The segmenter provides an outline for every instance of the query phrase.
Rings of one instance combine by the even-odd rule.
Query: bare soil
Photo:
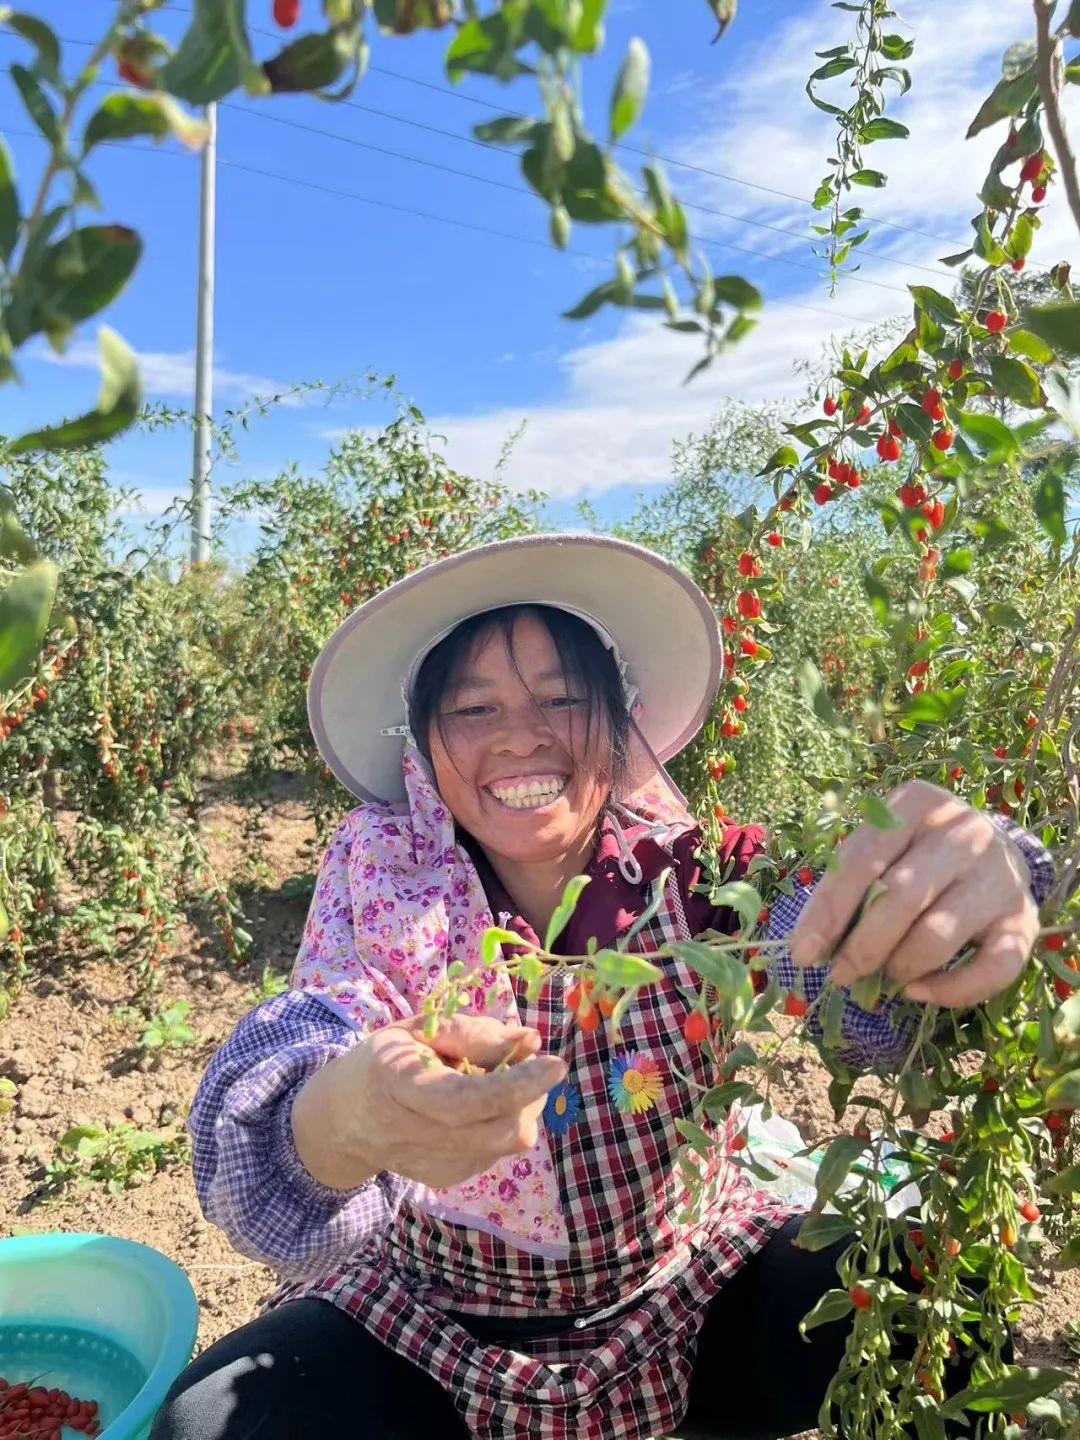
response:
[[[135,1122],[139,1128],[171,1134],[179,1130],[209,1059],[253,1001],[253,991],[264,966],[283,975],[290,970],[307,912],[301,878],[311,870],[313,829],[292,787],[285,781],[267,813],[268,836],[260,851],[259,885],[244,895],[256,949],[251,967],[238,974],[223,958],[214,938],[187,925],[179,935],[160,987],[162,1005],[177,999],[189,1000],[198,1043],[166,1054],[158,1070],[139,1069],[132,1030],[116,1021],[115,1008],[131,999],[132,976],[119,965],[102,961],[75,961],[29,984],[0,1030],[0,1073],[18,1082],[16,1109],[0,1120],[0,1232],[97,1231],[152,1244],[185,1268],[200,1302],[199,1350],[252,1318],[276,1282],[272,1271],[234,1252],[223,1234],[202,1217],[187,1166],[170,1168],[112,1196],[101,1185],[42,1201],[43,1168],[57,1157],[57,1143],[71,1125]],[[1035,1277],[1042,1297],[1027,1309],[1018,1329],[1019,1360],[1075,1370],[1078,1358],[1067,1347],[1065,1324],[1080,1317],[1080,1270],[1063,1271],[1049,1259]],[[809,1142],[825,1138],[833,1127],[823,1070],[808,1049],[796,1049],[784,1060],[785,1088],[778,1107]],[[231,799],[220,798],[208,805],[201,822],[222,873],[233,873],[241,852],[239,837],[246,811]]]

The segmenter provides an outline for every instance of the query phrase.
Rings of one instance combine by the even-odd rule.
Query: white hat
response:
[[[524,536],[469,550],[433,563],[400,580],[358,608],[336,629],[313,665],[308,688],[308,713],[314,740],[328,768],[359,799],[401,802],[406,795],[401,763],[407,730],[407,698],[422,658],[461,622],[481,612],[517,604],[542,604],[570,611],[590,623],[613,652],[622,676],[628,709],[637,697],[636,721],[654,765],[676,755],[693,739],[710,711],[721,680],[723,651],[720,631],[709,601],[692,579],[672,563],[642,546],[585,532]],[[636,774],[635,786],[648,776]]]

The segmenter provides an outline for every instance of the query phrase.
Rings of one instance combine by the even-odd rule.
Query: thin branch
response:
[[[1059,37],[1052,36],[1050,25],[1057,0],[1033,0],[1037,29],[1037,67],[1039,87],[1047,124],[1054,146],[1061,176],[1074,220],[1080,232],[1080,179],[1061,109],[1060,99],[1062,66]]]

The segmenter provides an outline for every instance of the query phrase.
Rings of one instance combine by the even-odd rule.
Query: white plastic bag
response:
[[[774,1180],[764,1181],[756,1176],[754,1182],[759,1188],[788,1197],[796,1204],[809,1208],[814,1203],[816,1176],[823,1154],[821,1149],[805,1154],[806,1147],[796,1127],[789,1121],[774,1113],[767,1121],[763,1117],[763,1105],[742,1108],[741,1116],[745,1120],[749,1154],[766,1168],[777,1172]],[[886,1211],[890,1217],[896,1218],[920,1202],[920,1192],[914,1182],[907,1182],[908,1170],[902,1159],[891,1159],[897,1153],[895,1145],[885,1144],[882,1152],[884,1161],[881,1188],[886,1198]],[[840,1195],[858,1187],[861,1178],[853,1171],[839,1188]],[[833,1204],[824,1206],[824,1213],[839,1213]],[[881,1132],[872,1133],[872,1139],[877,1140]]]

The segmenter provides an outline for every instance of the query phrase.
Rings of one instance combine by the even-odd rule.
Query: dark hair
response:
[[[621,680],[615,660],[594,629],[577,616],[555,607],[539,604],[515,604],[482,612],[463,621],[425,657],[415,679],[409,706],[409,725],[420,753],[431,764],[429,733],[434,722],[445,744],[447,738],[439,705],[448,689],[483,644],[494,632],[501,632],[507,655],[519,679],[525,684],[513,650],[513,630],[519,618],[534,617],[545,626],[558,653],[561,666],[568,683],[579,688],[588,701],[585,745],[588,750],[597,724],[605,721],[611,742],[611,769],[600,773],[614,791],[629,773],[629,735],[632,721],[626,708]],[[571,756],[576,772],[583,768],[581,757]]]

